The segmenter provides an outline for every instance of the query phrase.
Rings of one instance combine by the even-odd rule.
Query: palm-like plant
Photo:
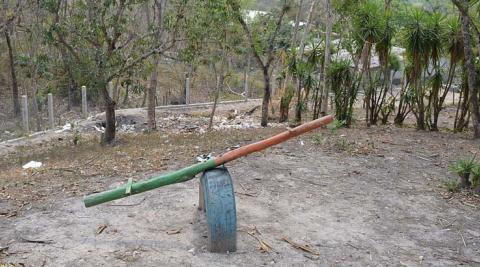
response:
[[[372,45],[383,40],[384,38],[386,23],[385,15],[379,1],[373,0],[368,0],[359,4],[358,5],[353,17],[353,25],[354,35],[356,36],[356,40],[359,45],[358,49],[361,49],[360,59],[364,70],[368,70],[369,66]]]
[[[364,103],[366,110],[365,117],[367,125],[377,124],[381,110],[385,110],[386,106],[391,106],[386,102],[390,79],[390,71],[389,61],[393,38],[396,31],[394,22],[390,10],[383,7],[383,2],[375,0],[368,0],[358,5],[354,15],[353,23],[357,41],[360,45],[361,51],[359,64],[362,68],[361,77],[365,79],[364,88],[365,94]],[[373,73],[370,67],[371,55],[371,51],[374,46],[379,58],[381,69],[378,73]]]
[[[426,87],[427,74],[429,70],[429,66],[432,66],[434,70],[438,70],[439,59],[442,54],[443,48],[445,41],[445,31],[444,16],[436,13],[430,14],[421,9],[414,9],[411,13],[410,17],[404,28],[403,38],[407,53],[407,56],[412,63],[412,69],[409,75],[410,81],[415,91],[415,101],[413,101],[412,109],[417,119],[417,128],[422,130],[426,129],[425,117],[427,110],[430,106],[429,104],[425,105],[424,101],[427,92]],[[435,99],[438,104],[438,90],[434,90],[431,99]],[[439,76],[439,71],[434,74]]]
[[[415,82],[419,80],[423,69],[427,63],[428,56],[430,53],[430,47],[426,21],[427,17],[425,11],[418,9],[414,9],[410,16],[410,18],[404,28],[403,37],[407,54],[407,55],[412,63],[412,68],[411,79],[415,81]]]

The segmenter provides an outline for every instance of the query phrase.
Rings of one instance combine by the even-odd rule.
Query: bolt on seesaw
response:
[[[194,165],[172,172],[159,176],[150,178],[149,180],[137,182],[134,183],[130,178],[126,185],[107,191],[85,196],[84,203],[86,207],[90,207],[136,194],[142,193],[153,189],[172,184],[184,182],[193,179],[198,174],[205,171],[213,169],[226,163],[255,152],[257,152],[286,141],[290,139],[328,124],[334,120],[334,116],[330,115],[314,120],[261,141],[256,142],[230,151],[222,155]]]

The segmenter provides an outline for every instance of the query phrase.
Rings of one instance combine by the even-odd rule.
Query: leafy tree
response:
[[[278,47],[279,40],[277,39],[280,31],[285,14],[288,11],[289,7],[286,0],[282,1],[282,6],[278,14],[270,14],[263,17],[264,21],[258,23],[259,21],[251,27],[248,25],[243,16],[239,2],[234,0],[228,0],[228,4],[232,9],[237,20],[239,22],[247,36],[250,47],[253,55],[262,71],[264,82],[264,93],[262,105],[262,113],[261,126],[266,127],[268,123],[268,109],[271,92],[270,77],[272,64],[275,58],[275,52]]]
[[[56,19],[52,20],[47,34],[50,39],[59,43],[68,51],[76,64],[82,67],[82,76],[90,78],[89,86],[94,92],[98,92],[102,97],[106,116],[106,128],[102,139],[106,144],[115,141],[115,113],[116,101],[109,93],[107,87],[110,81],[123,75],[129,70],[137,66],[153,55],[162,53],[172,47],[177,36],[173,35],[167,40],[160,40],[153,30],[144,35],[138,35],[133,27],[127,27],[135,24],[135,11],[144,1],[125,0],[115,1],[104,0],[100,1],[78,1],[72,2],[56,0],[44,0],[43,5]],[[169,23],[175,27],[181,17],[182,5],[180,4],[176,8],[177,14]],[[58,19],[61,8],[70,8],[70,14],[62,20]]]

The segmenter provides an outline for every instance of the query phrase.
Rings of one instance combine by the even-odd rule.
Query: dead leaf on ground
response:
[[[307,244],[306,245],[302,245],[295,242],[286,237],[282,237],[282,240],[288,243],[294,247],[296,248],[312,254],[315,255],[319,255],[320,253],[310,247],[312,246]]]
[[[99,226],[98,226],[96,231],[96,235],[98,235],[102,233],[107,227],[107,225],[103,224]]]

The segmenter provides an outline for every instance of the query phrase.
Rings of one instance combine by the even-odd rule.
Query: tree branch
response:
[[[268,59],[266,66],[268,68],[274,58],[273,52],[274,48],[275,40],[281,27],[281,24],[283,20],[283,18],[288,9],[287,1],[285,0],[284,1],[280,15],[276,23],[276,27],[274,32],[269,40],[269,47],[267,51]]]

